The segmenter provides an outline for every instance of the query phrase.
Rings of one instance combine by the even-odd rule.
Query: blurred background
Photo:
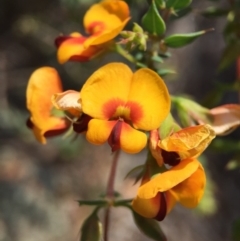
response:
[[[98,198],[105,190],[112,157],[109,146],[105,145],[97,147],[87,143],[83,135],[79,136],[76,141],[63,137],[48,139],[47,145],[39,144],[25,124],[29,115],[25,106],[25,93],[28,80],[32,72],[37,68],[43,66],[52,66],[58,70],[63,82],[64,89],[80,89],[85,80],[99,67],[111,61],[127,62],[116,54],[111,53],[87,63],[68,63],[61,65],[57,62],[54,40],[60,33],[67,34],[76,31],[83,32],[82,20],[85,12],[94,1],[90,0],[0,0],[0,7],[0,241],[72,241],[79,240],[81,223],[90,213],[93,208],[78,205],[77,200]],[[236,234],[240,229],[240,174],[239,167],[230,165],[240,158],[240,133],[238,129],[231,135],[217,139],[201,158],[208,176],[208,183],[204,198],[197,209],[191,210],[178,206],[160,223],[169,241],[214,241],[240,240]],[[186,94],[208,107],[229,103],[239,103],[237,91],[223,87],[233,85],[236,80],[236,69],[234,63],[220,74],[217,70],[225,44],[222,32],[226,24],[226,17],[206,18],[200,13],[209,6],[215,5],[228,6],[228,0],[217,1],[193,0],[193,11],[181,19],[169,21],[167,25],[167,34],[192,32],[204,29],[215,28],[214,32],[206,34],[187,47],[171,50],[172,56],[165,65],[176,70],[177,74],[164,77],[172,94]],[[123,208],[115,208],[111,214],[110,240],[123,241],[148,240],[135,226],[130,213]],[[134,179],[123,179],[129,170],[145,161],[146,151],[135,155],[121,153],[115,188],[126,198],[134,198],[138,184],[134,186]],[[131,9],[132,21],[128,26],[130,30],[133,22],[138,22],[147,9],[147,2],[142,0],[128,1]],[[220,93],[216,97],[216,90]]]

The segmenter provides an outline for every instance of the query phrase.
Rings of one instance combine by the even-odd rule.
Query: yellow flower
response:
[[[124,1],[118,0],[106,0],[92,6],[86,13],[83,20],[84,27],[86,31],[89,35],[89,37],[82,36],[80,33],[73,33],[68,36],[61,36],[56,39],[55,43],[58,49],[57,55],[59,63],[64,63],[69,60],[78,61],[87,61],[106,50],[109,45],[114,38],[120,33],[130,19],[129,14],[129,10],[128,6]]]
[[[181,160],[188,158],[195,158],[199,156],[208,146],[212,140],[215,136],[215,132],[210,125],[198,125],[196,126],[188,127],[180,130],[171,134],[163,139],[160,139],[157,146],[151,143],[156,143],[156,130],[154,133],[154,139],[151,140],[151,134],[150,136],[150,150],[160,166],[164,163],[173,166],[177,165]]]
[[[203,194],[206,182],[206,177],[202,165],[195,159],[185,159],[177,165],[173,167],[169,170],[163,173],[155,175],[152,179],[148,180],[149,181],[144,180],[138,191],[136,198],[132,201],[132,206],[135,211],[141,215],[147,218],[153,218],[161,222],[165,217],[172,209],[177,202],[188,208],[193,208],[197,206],[201,199]]]
[[[68,129],[71,123],[64,117],[59,117],[55,116],[51,113],[53,108],[51,100],[52,95],[59,92],[62,92],[62,86],[60,78],[57,72],[54,68],[48,67],[43,67],[34,71],[30,77],[26,91],[27,107],[30,112],[30,117],[27,122],[28,127],[32,129],[35,136],[37,140],[43,144],[47,143],[46,142],[46,137],[57,135],[62,133]],[[76,96],[79,98],[79,92],[69,91],[69,94]],[[78,116],[81,112],[81,108],[79,104],[79,109]],[[69,108],[70,113],[72,108]]]
[[[94,118],[89,122],[86,137],[89,142],[98,145],[108,141],[113,151],[120,148],[129,153],[136,153],[142,150],[145,146],[147,142],[147,138],[146,134],[138,130],[149,131],[158,128],[170,110],[170,99],[168,91],[162,79],[152,70],[145,68],[140,69],[133,73],[126,64],[118,63],[110,63],[97,70],[86,82],[81,91],[81,103],[83,112]]]

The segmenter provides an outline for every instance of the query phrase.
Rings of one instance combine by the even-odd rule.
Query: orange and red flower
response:
[[[84,36],[81,34],[76,32],[71,34],[68,36],[59,36],[55,41],[58,51],[57,55],[59,63],[64,63],[69,60],[76,61],[87,61],[107,50],[112,41],[122,30],[130,19],[128,5],[124,1],[118,0],[105,0],[97,4],[92,5],[90,9],[86,13],[83,20],[84,27],[89,36]]]
[[[98,145],[108,141],[113,151],[120,148],[126,152],[131,153],[136,153],[142,150],[145,146],[147,142],[147,135],[142,131],[149,131],[153,129],[158,128],[170,110],[170,99],[168,91],[162,79],[152,70],[145,68],[140,69],[133,73],[126,64],[118,63],[112,63],[104,66],[96,71],[85,83],[81,91],[81,103],[83,112],[93,118],[89,123],[86,135],[89,142]]]
[[[30,77],[28,84],[26,93],[27,103],[27,107],[30,112],[30,117],[27,122],[28,127],[32,129],[35,136],[37,140],[43,144],[47,143],[46,142],[46,137],[54,136],[60,134],[64,132],[69,128],[71,124],[69,120],[65,117],[63,111],[60,116],[55,115],[52,113],[53,109],[53,105],[51,100],[52,96],[56,93],[62,92],[62,86],[60,78],[57,72],[54,68],[48,67],[43,67],[34,71]],[[79,103],[74,110],[77,117],[81,114],[81,107]],[[71,95],[75,96],[75,100],[77,92],[77,100],[79,96],[79,92],[70,91]],[[68,108],[68,111],[71,112],[71,108]],[[78,108],[78,114],[76,111]]]

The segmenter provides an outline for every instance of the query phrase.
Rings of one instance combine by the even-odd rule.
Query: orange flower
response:
[[[113,151],[120,148],[129,153],[136,153],[142,150],[145,146],[147,142],[147,137],[145,133],[138,130],[149,131],[158,128],[170,110],[170,98],[166,87],[162,79],[152,70],[145,68],[140,69],[133,73],[127,65],[120,63],[112,63],[104,66],[96,71],[85,83],[81,91],[81,102],[83,112],[94,118],[89,122],[86,137],[89,142],[98,145],[108,141]]]
[[[61,36],[56,39],[55,43],[58,49],[57,55],[59,63],[64,63],[69,60],[76,61],[87,61],[106,50],[111,43],[111,40],[115,38],[122,30],[130,19],[129,14],[129,10],[128,6],[124,1],[118,0],[105,0],[97,4],[92,5],[90,9],[86,13],[83,20],[84,25],[86,32],[91,36],[87,37],[83,36],[79,33],[73,33],[68,36]]]
[[[54,68],[48,67],[43,67],[34,71],[29,80],[26,93],[27,103],[27,107],[31,115],[27,123],[28,127],[32,129],[35,136],[37,140],[43,144],[47,143],[46,142],[46,137],[57,135],[62,133],[68,129],[71,123],[64,117],[64,113],[61,114],[61,117],[54,116],[52,113],[53,107],[51,100],[52,95],[58,92],[62,92],[62,86],[60,78],[57,72]],[[80,105],[78,103],[79,111],[78,115],[81,111]],[[76,95],[74,91],[70,91],[72,95]],[[79,98],[79,92],[76,92],[78,96]]]
[[[158,144],[156,144],[158,136],[156,130],[150,135],[150,149],[154,157],[157,161],[159,166],[162,166],[163,163],[173,166],[177,165],[181,160],[189,158],[195,158],[201,155],[201,154],[208,146],[212,140],[215,136],[215,133],[210,125],[198,125],[196,126],[188,127],[175,132],[166,137],[162,139],[158,140]]]
[[[205,174],[201,164],[195,159],[185,159],[177,165],[173,167],[169,170],[163,173],[153,176],[152,179],[143,180],[142,184],[138,190],[137,196],[135,198],[132,203],[132,206],[135,211],[141,215],[147,218],[153,218],[161,222],[169,212],[170,212],[177,202],[188,208],[193,208],[197,206],[201,199],[204,192],[206,181]]]

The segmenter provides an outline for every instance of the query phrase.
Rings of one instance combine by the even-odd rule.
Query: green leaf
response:
[[[240,54],[240,42],[236,41],[233,43],[232,43],[226,47],[222,56],[218,69],[218,71],[221,71],[226,68],[236,60]]]
[[[175,34],[168,37],[164,39],[164,44],[169,47],[174,48],[176,48],[184,46],[191,43],[192,42],[200,36],[208,32],[214,30],[212,29],[207,29],[209,30],[205,30],[192,33],[182,34]]]
[[[157,221],[156,221],[152,219],[148,219],[141,216],[137,213],[132,210],[132,208],[131,208],[134,220],[136,224],[140,231],[153,240],[158,241],[165,241],[167,240]]]
[[[163,0],[155,0],[156,6],[162,9],[163,8],[165,8],[165,1]]]
[[[217,17],[226,16],[229,12],[231,10],[226,9],[222,9],[211,6],[212,7],[209,7],[204,11],[202,13],[203,16],[208,17]]]
[[[152,59],[151,57],[152,61],[154,61],[159,63],[163,63],[163,59],[159,56],[158,55],[154,55],[153,57],[152,55]]]
[[[99,209],[95,209],[95,211],[85,220],[81,229],[81,236],[80,241],[101,241],[102,239],[102,225],[98,218],[97,214],[97,210]]]
[[[165,23],[164,21],[160,15],[156,6],[156,4],[154,0],[153,0],[146,14],[143,16],[142,20],[142,24],[143,28],[151,34],[155,35],[160,36],[165,33],[166,27]]]
[[[105,200],[78,200],[79,205],[81,206],[81,205],[96,206],[103,206],[107,205],[108,202]]]
[[[116,207],[123,206],[129,206],[129,203],[131,203],[133,199],[124,199],[122,200],[115,200],[113,205]]]
[[[175,74],[177,73],[173,70],[169,69],[161,69],[156,72],[162,77],[170,74]]]
[[[177,2],[173,7],[174,9],[179,10],[180,10],[187,7],[191,4],[192,0],[178,0]]]
[[[145,165],[140,165],[130,170],[125,177],[125,179],[130,176],[134,175],[136,176],[135,179],[136,177],[134,184],[136,184],[141,178],[142,177],[145,170]]]
[[[178,10],[180,10],[187,7],[191,4],[192,0],[167,0],[166,5],[167,8],[172,8]]]
[[[166,3],[166,7],[169,8],[173,8],[175,4],[178,4],[176,3],[180,0],[167,0]]]
[[[166,138],[168,136],[172,133],[180,130],[181,129],[179,125],[176,122],[172,116],[172,115],[170,112],[169,114],[166,118],[162,123],[159,129],[159,134],[161,138],[162,139]]]

